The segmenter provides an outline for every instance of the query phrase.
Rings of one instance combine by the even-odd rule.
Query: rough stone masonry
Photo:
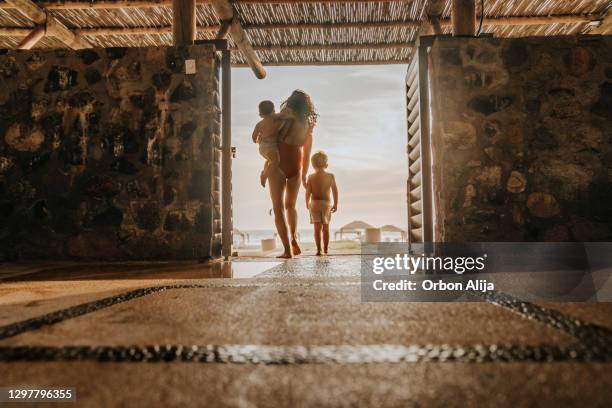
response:
[[[75,51],[65,50],[10,52],[0,56],[0,260],[78,258],[108,260],[131,259],[199,259],[218,256],[220,251],[220,150],[219,61],[211,44],[186,47],[116,48]],[[186,59],[196,59],[196,74],[185,75]]]
[[[612,36],[570,36],[510,39],[480,38],[437,38],[432,48],[430,58],[432,110],[432,154],[436,224],[436,240],[444,241],[612,241]]]

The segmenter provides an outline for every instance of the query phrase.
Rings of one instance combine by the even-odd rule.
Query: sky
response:
[[[232,141],[238,152],[233,164],[234,227],[243,230],[274,228],[269,192],[259,184],[259,175],[264,162],[251,138],[252,129],[259,119],[257,105],[262,100],[272,100],[278,106],[295,89],[301,89],[309,93],[320,116],[313,134],[313,153],[321,149],[329,155],[329,171],[335,174],[339,191],[339,208],[332,218],[332,230],[354,220],[362,220],[374,226],[392,224],[405,228],[407,222],[406,195],[407,162],[406,153],[406,128],[404,84],[406,65],[383,65],[377,66],[267,67],[267,78],[257,80],[249,68],[232,69]],[[304,189],[301,188],[298,200],[299,228],[309,228],[309,221],[304,201]]]

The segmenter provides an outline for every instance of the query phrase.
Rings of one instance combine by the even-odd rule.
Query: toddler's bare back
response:
[[[326,172],[316,172],[311,175],[309,179],[310,189],[312,196],[312,200],[330,200],[330,195],[334,178],[333,174]]]

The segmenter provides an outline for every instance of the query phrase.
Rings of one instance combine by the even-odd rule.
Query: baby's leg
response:
[[[278,165],[280,161],[280,158],[278,150],[274,150],[272,151],[268,151],[263,157],[265,158],[266,162],[264,168],[265,171],[269,171],[271,167],[275,166],[279,166]]]
[[[279,165],[280,159],[279,151],[277,150],[273,150],[268,153],[267,157],[266,157],[270,167],[277,166]]]
[[[266,181],[268,177],[269,172],[270,164],[268,160],[266,160],[262,171],[260,175],[260,182],[263,188],[264,186],[265,188]]]
[[[322,227],[323,243],[324,253],[326,254],[328,253],[329,239],[329,224],[323,224]]]
[[[260,146],[260,151],[261,155],[265,158],[265,162],[264,167],[260,175],[260,181],[262,186],[265,187],[266,181],[268,177],[269,173],[273,167],[278,167],[280,159],[279,153],[277,149],[273,149],[269,147],[265,146]]]
[[[319,256],[321,255],[321,234],[322,224],[318,222],[314,224],[314,236],[317,249],[317,251],[316,255]]]

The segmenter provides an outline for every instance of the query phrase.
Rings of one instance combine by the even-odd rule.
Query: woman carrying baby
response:
[[[301,250],[297,241],[297,214],[296,205],[300,184],[305,184],[309,164],[312,145],[313,131],[318,116],[309,95],[300,90],[295,90],[291,95],[281,106],[281,111],[275,115],[276,119],[284,120],[285,124],[280,132],[278,147],[280,157],[278,166],[271,167],[268,174],[269,185],[275,220],[276,229],[284,247],[284,251],[280,258],[290,258],[294,255],[299,255]]]

